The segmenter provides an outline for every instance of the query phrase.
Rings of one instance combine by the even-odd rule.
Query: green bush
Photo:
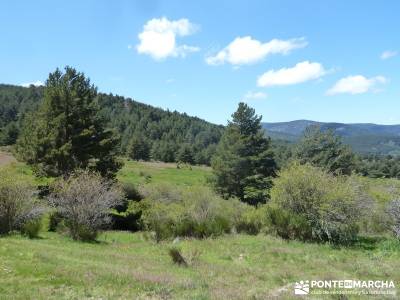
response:
[[[236,220],[242,208],[241,203],[237,200],[233,199],[225,200],[217,196],[207,188],[191,188],[189,189],[181,188],[162,186],[150,187],[142,193],[146,195],[146,198],[138,203],[138,208],[142,213],[141,219],[143,223],[144,228],[154,232],[155,239],[158,241],[179,236],[202,238],[217,236],[231,231],[235,225]]]
[[[135,184],[126,182],[122,184],[122,188],[123,192],[124,193],[127,200],[133,200],[138,201],[142,199],[142,197],[140,193],[136,187]]]
[[[270,205],[266,211],[266,218],[268,225],[268,233],[274,234],[281,237],[285,239],[312,240],[312,230],[305,217],[303,216],[292,213],[287,210],[274,206]]]
[[[304,240],[327,241],[333,243],[349,243],[355,240],[358,230],[357,221],[358,223],[360,215],[360,193],[352,180],[348,177],[334,176],[319,168],[308,164],[302,165],[295,162],[279,173],[279,177],[274,180],[274,186],[271,193],[272,200],[270,204],[269,219],[273,227],[275,227],[277,234],[287,238],[293,238]]]
[[[24,224],[22,228],[21,229],[21,233],[27,236],[32,239],[35,238],[37,238],[42,227],[42,219],[40,218],[32,220],[31,220]]]
[[[124,211],[118,211],[117,209],[113,209],[110,214],[112,221],[112,229],[116,230],[137,231],[143,228],[143,226],[141,222],[141,218],[142,212],[139,205],[140,202],[132,201],[127,201],[126,208]]]
[[[58,228],[60,223],[61,223],[63,219],[61,214],[59,212],[55,211],[51,213],[50,212],[48,226],[48,231],[52,232],[56,232]]]
[[[141,229],[140,221],[141,213],[140,211],[136,211],[135,206],[134,208],[136,202],[141,200],[142,196],[136,186],[132,183],[122,183],[122,190],[125,196],[125,198],[116,206],[112,210],[110,214],[111,219],[112,229],[119,230],[137,231],[137,230]]]
[[[198,221],[188,218],[183,219],[178,223],[172,225],[172,235],[177,236],[185,236],[199,238],[204,238],[212,236],[217,236],[221,235],[225,233],[229,233],[231,229],[231,223],[226,217],[222,216],[216,216],[208,221]]]
[[[238,233],[244,233],[252,235],[256,235],[263,229],[266,227],[265,213],[266,213],[265,209],[266,205],[262,205],[258,207],[251,206],[245,205],[240,212],[240,214],[237,219],[235,223],[235,228]]]

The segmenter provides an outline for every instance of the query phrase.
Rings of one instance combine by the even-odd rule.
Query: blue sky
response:
[[[138,101],[200,117],[215,123],[225,124],[239,101],[247,101],[268,122],[308,119],[322,121],[353,122],[371,122],[385,124],[400,123],[400,17],[400,1],[231,1],[89,1],[31,1],[5,0],[0,2],[0,82],[14,84],[39,83],[44,82],[48,74],[56,68],[70,65],[87,74],[101,91],[131,97]]]

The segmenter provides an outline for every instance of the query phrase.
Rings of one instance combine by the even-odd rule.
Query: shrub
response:
[[[136,187],[133,183],[126,182],[122,184],[122,189],[126,199],[129,200],[134,200],[138,201],[142,199],[142,197],[140,193]]]
[[[41,218],[39,218],[31,220],[24,224],[21,230],[21,233],[27,236],[32,239],[38,237],[42,226],[42,222]]]
[[[272,200],[270,206],[270,212],[269,217],[271,225],[275,227],[278,234],[288,238],[295,238],[303,240],[328,241],[334,243],[347,243],[353,241],[358,231],[357,223],[360,215],[359,206],[359,194],[352,181],[346,177],[334,176],[321,169],[308,164],[302,165],[295,162],[281,172],[279,178],[274,180],[274,186],[271,192]],[[284,233],[285,226],[290,233]]]
[[[49,218],[48,231],[52,232],[56,232],[59,225],[62,221],[63,220],[62,216],[59,212],[55,211],[54,210],[51,214],[50,212]]]
[[[52,192],[49,197],[49,201],[59,214],[64,218],[66,226],[69,230],[71,237],[76,240],[94,240],[100,230],[110,223],[111,219],[109,215],[111,208],[119,204],[123,198],[122,189],[111,182],[103,178],[98,173],[93,173],[87,171],[78,171],[72,174],[69,178],[56,181],[52,187]]]
[[[175,247],[171,247],[168,252],[173,262],[174,263],[183,266],[187,267],[188,265],[188,264],[182,254],[180,250],[181,249],[179,249]]]
[[[270,205],[266,211],[266,215],[268,224],[268,232],[279,236],[285,239],[291,239],[308,240],[312,239],[311,230],[310,226],[307,221],[305,217],[292,213],[287,210],[283,209],[279,207]]]
[[[140,219],[141,213],[136,211],[133,207],[135,202],[139,201],[143,198],[140,193],[134,184],[130,183],[122,183],[122,190],[125,196],[125,198],[116,206],[112,208],[114,209],[110,212],[110,216],[112,220],[112,229],[120,230],[124,230],[135,231],[140,229]]]
[[[142,211],[138,207],[139,202],[133,201],[126,201],[126,209],[123,211],[118,211],[118,209],[113,209],[110,214],[112,221],[112,229],[118,230],[122,230],[135,231],[142,229],[141,217]]]
[[[257,208],[253,206],[244,205],[240,213],[240,214],[235,222],[235,228],[238,233],[246,233],[251,235],[255,235],[259,233],[266,225],[265,218],[265,205],[262,205]]]
[[[151,199],[158,202],[165,203],[181,202],[182,200],[182,189],[178,188],[178,187],[165,184],[159,184],[157,185],[150,185],[140,186],[139,188],[139,192],[144,198]]]
[[[185,267],[194,265],[197,262],[201,252],[197,249],[190,250],[185,252],[181,249],[177,247],[173,247],[169,248],[168,253],[171,258],[173,263],[180,265]]]
[[[388,215],[390,216],[391,222],[391,228],[396,238],[400,238],[400,200],[397,199],[390,202],[387,209]]]
[[[217,196],[208,189],[204,188],[179,189],[175,187],[159,186],[155,187],[151,187],[142,193],[147,197],[139,203],[142,214],[141,219],[145,229],[154,231],[156,240],[158,241],[178,236],[202,238],[219,235],[230,232],[234,225],[241,206],[239,201],[233,199],[225,200]]]
[[[0,234],[6,234],[14,230],[23,230],[24,226],[30,222],[41,218],[45,211],[45,207],[41,202],[41,201],[35,198],[35,191],[32,186],[16,177],[9,169],[2,169],[0,173]]]

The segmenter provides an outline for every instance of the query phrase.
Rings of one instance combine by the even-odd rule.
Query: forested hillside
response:
[[[208,164],[222,133],[223,127],[212,124],[198,118],[175,112],[167,111],[137,102],[129,98],[108,94],[99,93],[97,97],[101,109],[101,113],[108,123],[108,127],[115,128],[121,137],[121,153],[126,153],[130,148],[135,147],[135,142],[139,141],[146,154],[143,158],[150,157],[154,159],[169,162],[181,160],[188,162],[200,164]],[[18,136],[21,122],[26,114],[36,109],[43,97],[43,87],[30,86],[29,88],[1,84],[0,89],[0,145],[14,144]]]

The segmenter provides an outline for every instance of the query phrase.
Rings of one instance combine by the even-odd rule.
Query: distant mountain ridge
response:
[[[263,128],[267,130],[267,135],[274,139],[279,139],[294,142],[301,138],[306,128],[310,126],[319,126],[323,130],[332,130],[337,134],[342,137],[345,143],[350,145],[354,151],[366,154],[400,155],[400,125],[382,125],[370,123],[355,123],[351,124],[330,122],[320,122],[308,120],[294,120],[296,121],[271,123],[263,123]]]

